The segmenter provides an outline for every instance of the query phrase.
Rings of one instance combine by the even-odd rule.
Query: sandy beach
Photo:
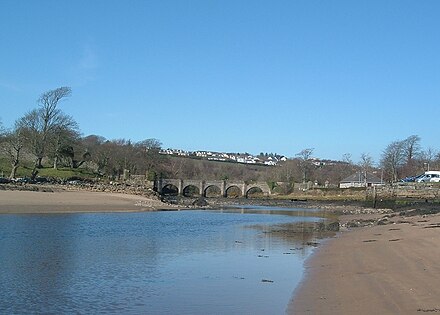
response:
[[[440,312],[440,215],[397,216],[390,218],[386,225],[377,225],[370,227],[362,227],[341,233],[335,238],[326,241],[306,263],[306,276],[301,286],[297,290],[288,310],[288,314],[419,314]],[[346,216],[343,220],[354,219]]]
[[[148,211],[164,209],[173,209],[175,206],[163,203],[161,201],[141,196],[128,194],[79,191],[57,191],[51,192],[29,191],[5,190],[0,190],[0,213],[58,213],[81,212],[91,212]]]

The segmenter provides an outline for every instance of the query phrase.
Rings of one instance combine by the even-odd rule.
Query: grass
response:
[[[55,169],[47,165],[41,169],[38,169],[38,174],[36,175],[41,177],[60,178],[67,178],[74,177],[89,178],[93,178],[97,176],[91,171],[82,168],[78,169],[64,168]],[[16,177],[31,177],[33,166],[34,165],[30,162],[26,163],[22,163],[17,170]],[[11,170],[11,166],[5,158],[0,159],[0,176],[9,177]]]

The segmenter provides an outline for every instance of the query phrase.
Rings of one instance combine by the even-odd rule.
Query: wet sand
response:
[[[440,214],[405,217],[397,216],[391,219],[392,224],[363,227],[340,233],[337,237],[326,241],[306,263],[306,275],[302,284],[297,290],[288,310],[288,314],[419,314],[440,312]]]
[[[88,192],[86,191],[66,191],[44,192],[3,190],[0,193],[0,213],[58,213],[81,212],[113,212],[148,211],[164,209],[171,209],[175,207],[161,202],[161,201],[141,196],[117,193]]]

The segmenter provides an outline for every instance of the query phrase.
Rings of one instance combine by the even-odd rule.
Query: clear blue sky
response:
[[[42,92],[62,86],[70,86],[73,91],[72,97],[61,104],[62,110],[76,119],[84,135],[97,134],[109,139],[124,138],[136,141],[148,138],[157,138],[167,147],[191,150],[212,150],[232,152],[276,152],[291,157],[305,148],[314,148],[314,155],[321,158],[341,159],[343,153],[351,153],[354,160],[358,160],[361,153],[368,153],[377,161],[386,145],[414,134],[421,136],[423,148],[439,149],[440,83],[440,1],[371,0],[365,1],[323,1],[307,0],[270,1],[210,0],[142,1],[42,1],[0,0],[0,118],[7,127],[28,111],[36,107],[36,100]]]

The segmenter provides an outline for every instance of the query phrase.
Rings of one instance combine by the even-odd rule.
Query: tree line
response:
[[[252,181],[282,182],[284,191],[289,193],[294,183],[311,181],[319,185],[326,183],[337,185],[341,180],[355,172],[374,173],[382,177],[384,181],[393,182],[410,175],[416,175],[426,170],[440,168],[440,154],[432,148],[424,149],[420,145],[421,140],[419,136],[413,135],[403,140],[392,141],[383,151],[377,164],[368,153],[363,153],[357,163],[352,162],[350,154],[343,154],[341,161],[320,161],[313,158],[314,148],[305,148],[286,161],[276,166],[261,166],[199,160],[182,157],[173,157],[159,154],[162,144],[158,139],[150,138],[137,142],[124,139],[108,140],[102,136],[94,135],[82,136],[78,124],[74,118],[64,113],[59,106],[72,95],[71,87],[60,87],[45,92],[37,99],[37,107],[24,114],[9,129],[1,126],[0,139],[0,158],[9,164],[9,178],[16,178],[19,167],[27,166],[31,168],[31,177],[35,178],[42,168],[52,168],[87,169],[97,177],[115,180],[130,174],[142,174],[151,180],[159,176],[171,178],[189,178],[224,179]],[[271,154],[259,153],[263,156]]]

